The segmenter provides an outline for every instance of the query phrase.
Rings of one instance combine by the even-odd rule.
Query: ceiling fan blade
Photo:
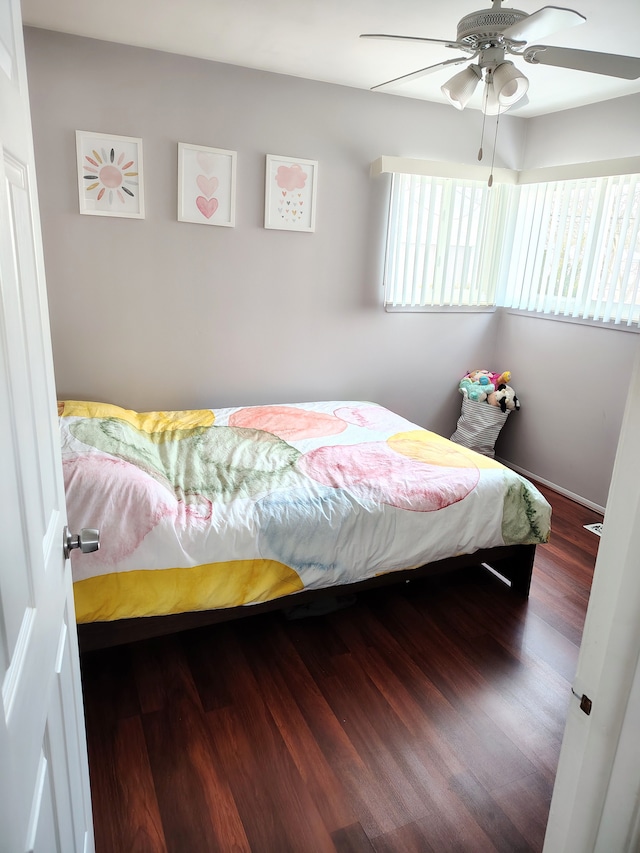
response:
[[[402,35],[382,34],[367,33],[359,35],[360,38],[371,39],[396,40],[418,42],[444,45],[448,47],[465,50],[473,52],[475,49],[464,43],[453,40],[450,41],[425,37],[404,36]]]
[[[456,57],[456,58],[438,63],[392,79],[372,87],[371,90],[376,90],[388,85],[399,82],[404,82],[422,77],[432,73],[444,67],[451,65],[458,65],[469,61],[469,57]]]
[[[530,42],[535,39],[549,35],[554,32],[586,22],[586,18],[578,12],[565,8],[550,6],[546,6],[533,13],[519,22],[505,29],[501,35],[511,40]]]
[[[640,78],[640,58],[636,57],[541,45],[534,45],[527,48],[522,55],[526,61],[532,64],[540,64],[583,71],[631,80]]]

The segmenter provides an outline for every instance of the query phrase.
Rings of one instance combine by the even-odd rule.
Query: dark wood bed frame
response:
[[[518,595],[526,598],[529,593],[536,545],[514,545],[481,550],[474,553],[437,561],[420,567],[388,573],[355,583],[321,589],[306,590],[262,603],[212,610],[79,624],[78,633],[80,651],[85,652],[151,638],[261,613],[289,608],[333,595],[348,595],[368,589],[414,580],[424,577],[481,565],[497,574]]]

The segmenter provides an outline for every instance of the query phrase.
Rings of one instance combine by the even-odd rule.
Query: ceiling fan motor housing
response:
[[[504,30],[528,17],[528,13],[515,9],[484,9],[472,13],[464,17],[459,21],[457,31],[457,41],[464,43],[475,49],[481,49],[488,42],[495,42],[501,35]]]

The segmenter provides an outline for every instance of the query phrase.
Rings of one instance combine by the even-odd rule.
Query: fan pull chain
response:
[[[491,187],[493,183],[493,172],[497,139],[498,132],[499,120],[501,113],[499,109],[497,116],[496,123],[496,127],[494,139],[492,158],[491,165],[491,172],[488,181],[488,186]]]
[[[478,154],[478,161],[481,161],[483,157],[483,144],[485,127],[486,117],[486,107],[488,100],[488,85],[486,82],[485,85],[483,95],[483,118],[482,125],[480,146]]]

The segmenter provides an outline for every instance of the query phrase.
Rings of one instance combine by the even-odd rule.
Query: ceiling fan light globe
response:
[[[481,71],[476,65],[471,65],[455,75],[446,83],[441,88],[441,90],[449,102],[456,108],[460,110],[464,109],[473,94],[481,76]]]
[[[503,62],[494,69],[492,76],[493,89],[498,102],[503,107],[507,107],[511,106],[521,99],[527,92],[529,85],[528,79],[510,62]]]

